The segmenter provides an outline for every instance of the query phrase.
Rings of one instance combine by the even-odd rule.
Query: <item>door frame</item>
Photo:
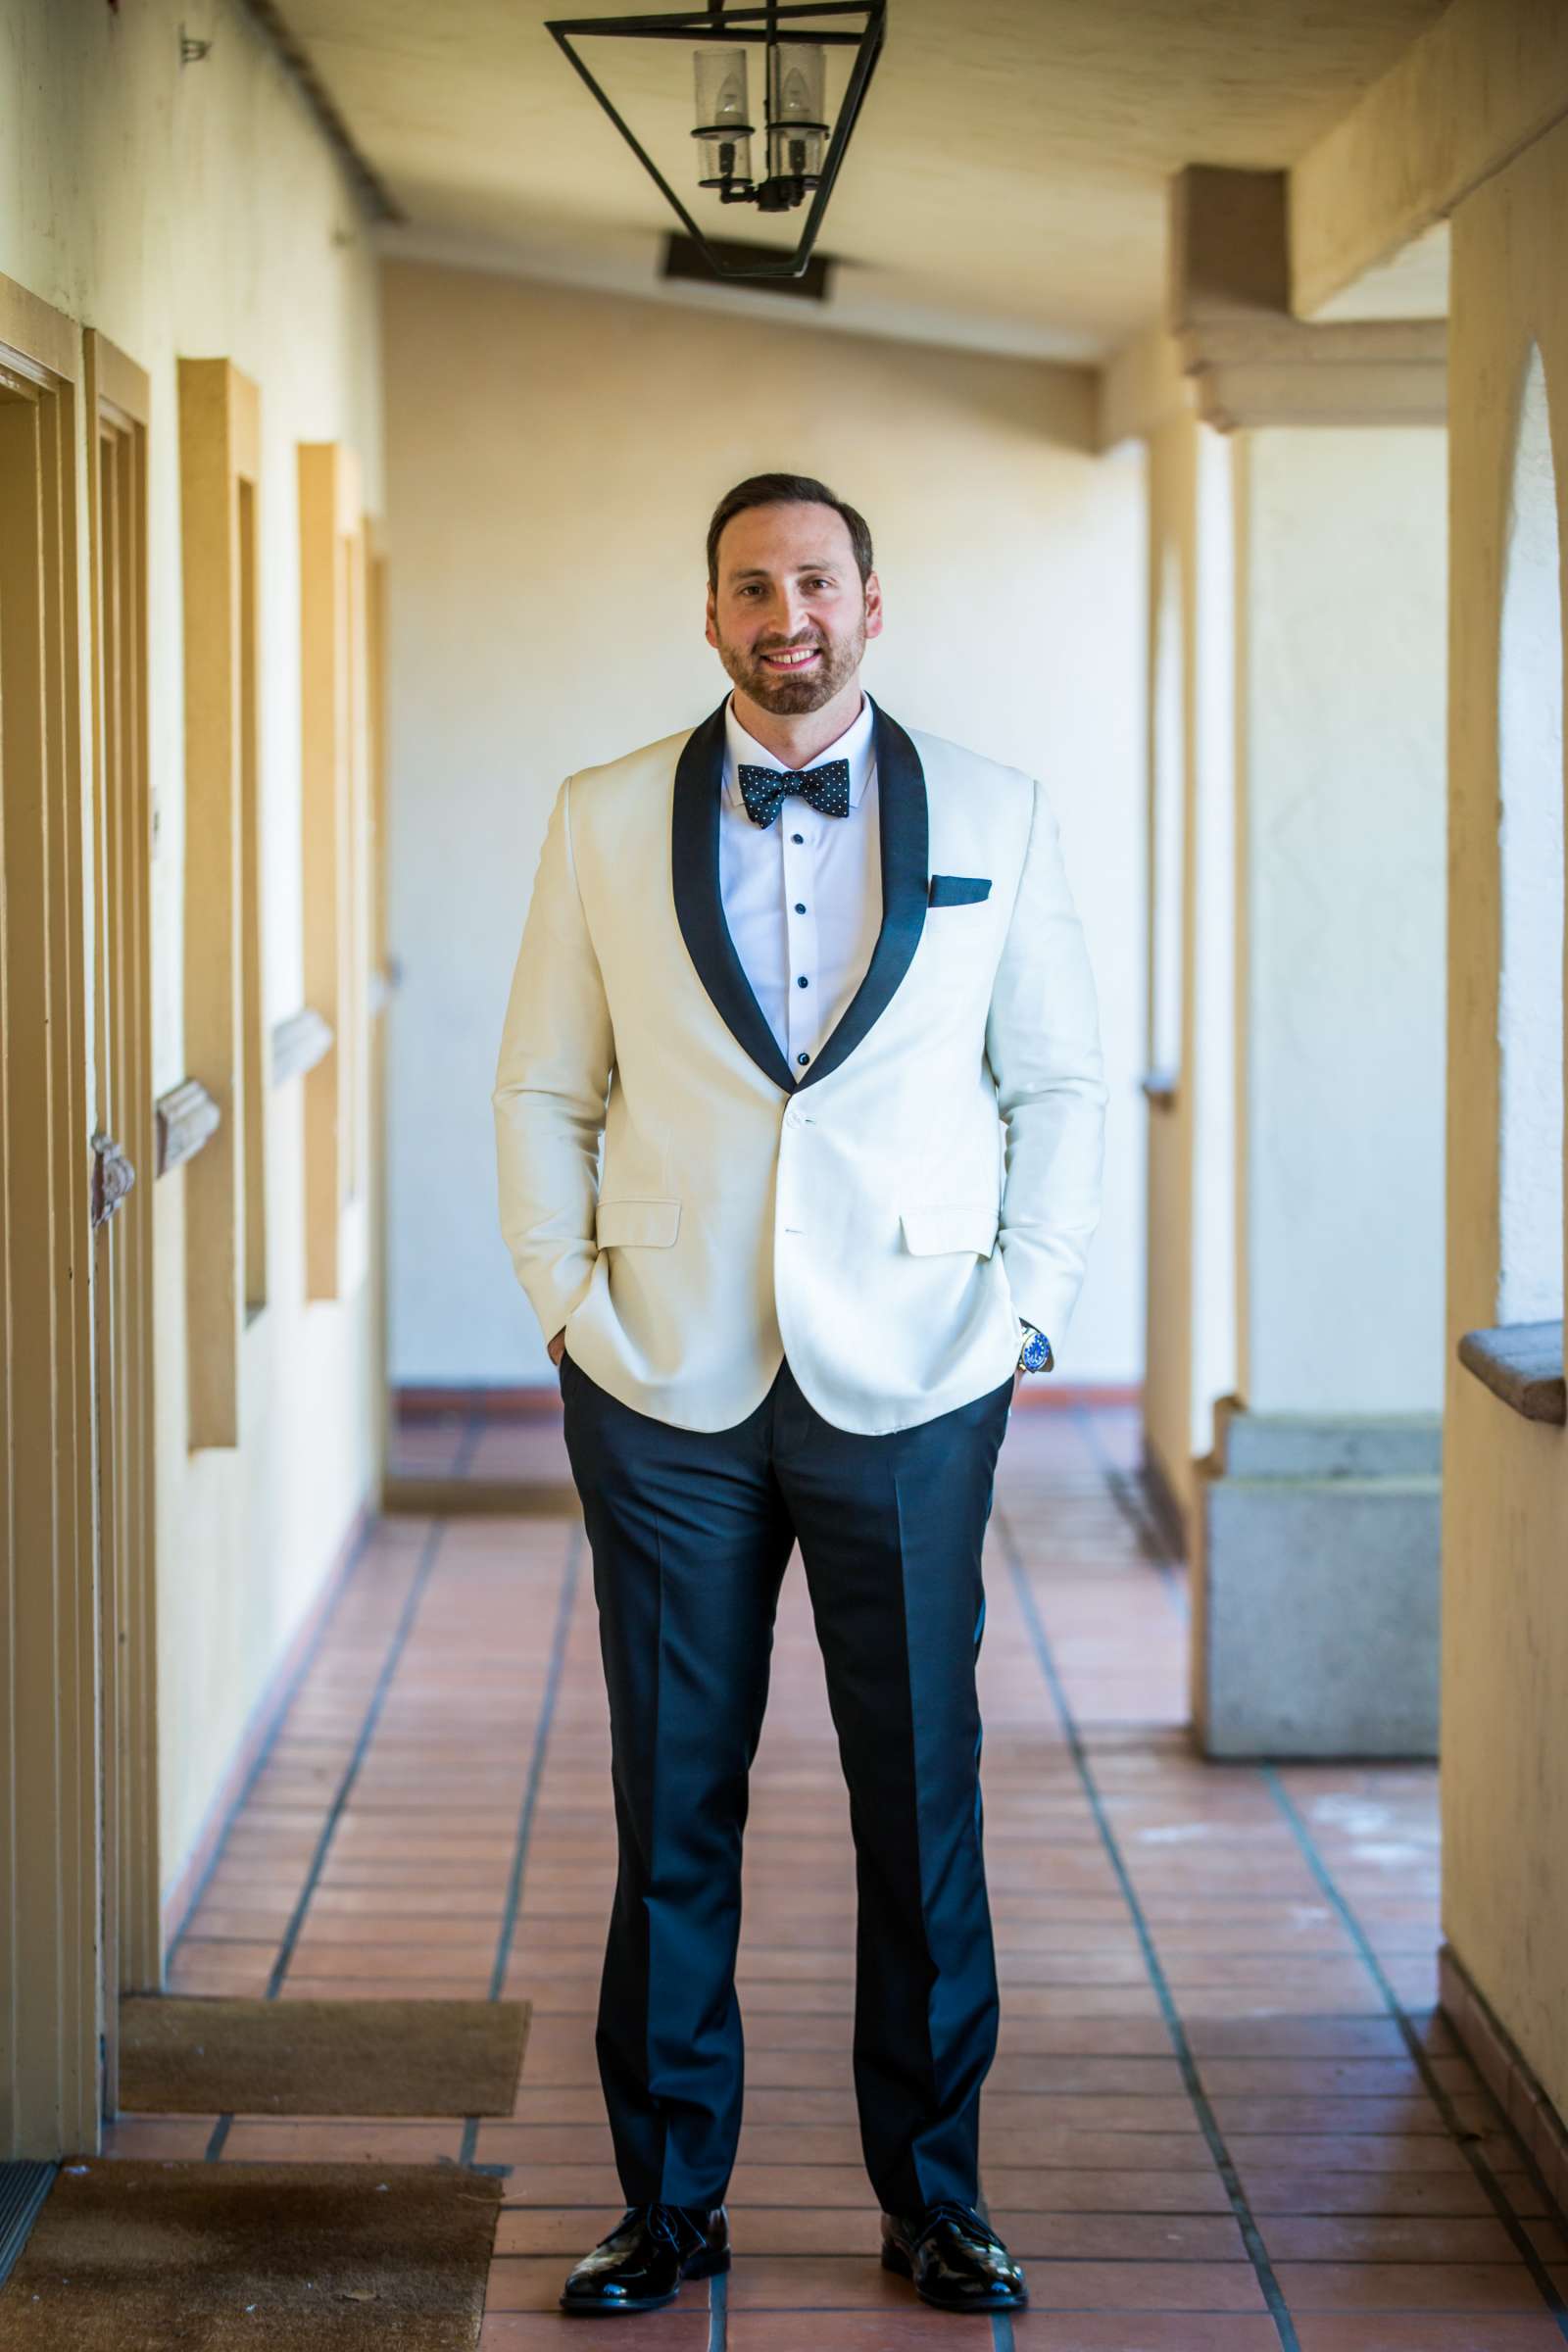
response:
[[[0,1748],[18,1796],[0,1808],[0,2156],[41,2158],[97,2146],[100,2103],[101,1801],[98,1724],[99,1637],[95,1533],[86,901],[83,850],[78,485],[81,343],[77,323],[0,277],[0,459],[12,526],[0,545],[0,668],[9,701],[0,748],[0,846],[7,881],[0,940],[0,1279],[8,1302],[0,1333]]]
[[[96,329],[84,332],[93,764],[94,988],[97,1128],[95,1140],[107,1167],[132,1173],[131,1190],[98,1216],[94,1255],[103,1812],[101,1984],[105,2017],[103,2113],[112,2117],[118,2107],[118,1999],[121,1991],[156,1988],[162,1981],[157,1705],[153,1201],[156,1156],[150,909],[153,838],[148,748],[147,473],[151,390],[149,375]]]

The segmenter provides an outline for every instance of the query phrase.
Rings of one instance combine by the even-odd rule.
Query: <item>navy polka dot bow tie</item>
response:
[[[850,767],[847,759],[828,760],[807,771],[790,771],[744,763],[738,765],[738,778],[746,811],[755,824],[765,828],[773,823],[786,798],[792,793],[801,795],[811,806],[827,816],[846,817],[850,808]]]

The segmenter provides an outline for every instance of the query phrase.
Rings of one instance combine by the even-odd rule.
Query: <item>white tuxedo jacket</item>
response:
[[[547,1340],[561,1330],[579,1368],[624,1404],[668,1423],[708,1432],[735,1425],[762,1400],[785,1354],[804,1395],[832,1425],[878,1435],[922,1423],[998,1387],[1014,1368],[1026,1319],[1059,1345],[1076,1298],[1099,1207],[1104,1101],[1094,985],[1044,791],[1026,776],[874,713],[884,919],[864,981],[807,1071],[792,1070],[755,1001],[725,925],[718,883],[723,706],[697,728],[567,779],[554,805],[516,962],[494,1089],[502,1231]]]

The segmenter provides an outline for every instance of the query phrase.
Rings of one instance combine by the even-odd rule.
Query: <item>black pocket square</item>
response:
[[[928,904],[932,906],[953,906],[976,903],[987,899],[991,889],[991,878],[946,874],[933,874],[930,878]]]

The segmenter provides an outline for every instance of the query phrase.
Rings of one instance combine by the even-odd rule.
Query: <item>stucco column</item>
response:
[[[1148,1013],[1148,1269],[1143,1459],[1163,1516],[1190,1545],[1200,1462],[1212,1448],[1215,1403],[1234,1390],[1236,1374],[1235,1219],[1234,775],[1235,691],[1234,441],[1200,422],[1190,403],[1164,418],[1149,436],[1150,603],[1149,614],[1150,999]]]
[[[1446,433],[1431,426],[1279,426],[1235,434],[1236,851],[1233,903],[1197,906],[1198,934],[1210,919],[1233,929],[1236,951],[1236,1406],[1221,1411],[1215,1450],[1200,1478],[1195,1516],[1194,1717],[1209,1754],[1339,1755],[1430,1753],[1436,1745],[1444,1234]]]
[[[1292,315],[1286,175],[1192,165],[1172,182],[1168,355],[1186,384],[1191,415],[1151,434],[1152,544],[1178,547],[1181,729],[1164,728],[1184,761],[1181,945],[1178,1068],[1151,1139],[1150,1325],[1146,1467],[1182,1521],[1193,1569],[1193,1714],[1200,1743],[1213,1755],[1421,1754],[1434,1749],[1437,1724],[1445,982],[1446,323],[1440,316],[1368,317],[1362,305],[1310,324]],[[1159,935],[1160,612],[1152,606],[1152,949]]]

